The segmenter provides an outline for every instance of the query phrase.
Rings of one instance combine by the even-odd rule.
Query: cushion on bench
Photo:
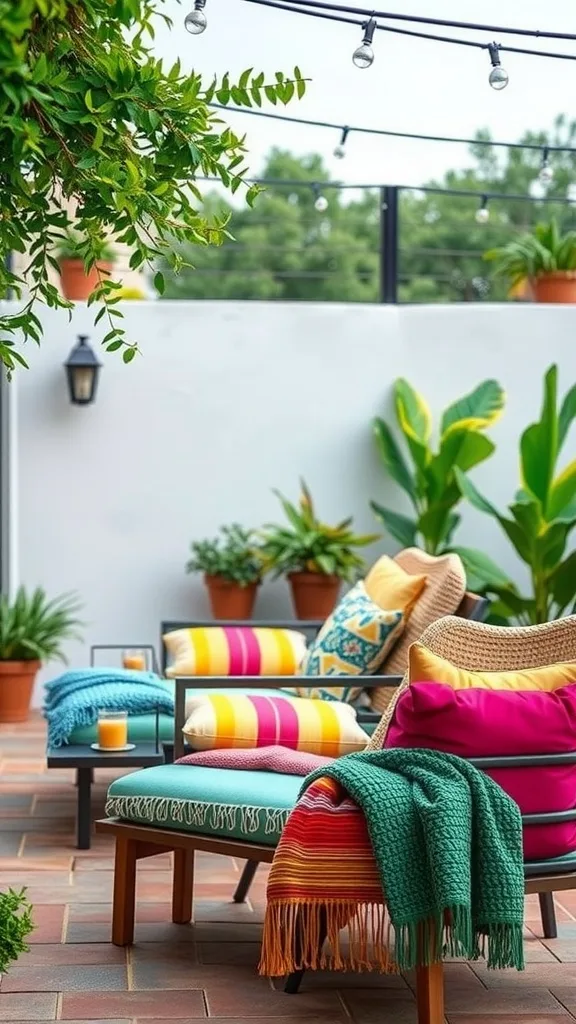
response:
[[[257,771],[225,770],[178,764],[171,764],[144,769],[115,780],[109,788],[106,809],[106,816],[158,827],[224,837],[275,846],[291,809],[295,805],[302,782],[301,777]]]

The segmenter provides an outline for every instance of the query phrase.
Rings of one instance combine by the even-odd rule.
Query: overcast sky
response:
[[[420,133],[471,136],[480,128],[489,128],[495,138],[515,140],[527,129],[547,128],[559,112],[574,113],[576,62],[503,54],[501,59],[511,78],[507,88],[497,93],[488,85],[489,57],[485,51],[376,32],[374,44],[375,59],[371,68],[362,71],[354,67],[350,58],[362,35],[359,28],[267,8],[240,0],[207,0],[208,27],[200,37],[187,34],[182,20],[190,5],[168,0],[164,6],[175,22],[171,32],[159,26],[155,47],[158,55],[209,76],[229,71],[233,76],[250,66],[270,74],[277,70],[290,72],[295,63],[311,81],[305,99],[291,103],[286,113],[321,120]],[[322,152],[334,177],[349,183],[402,183],[418,185],[453,167],[468,166],[467,147],[351,134],[344,161],[332,157],[338,134],[325,129],[277,123],[248,115],[229,115],[228,121],[235,130],[247,133],[251,169],[257,173],[271,144],[299,153]],[[467,0],[411,0],[407,4],[395,0],[381,9],[488,23],[576,33],[576,9],[573,0],[551,0],[546,4],[532,0],[484,0],[483,5]],[[496,41],[513,45],[576,53],[576,44],[496,35]],[[495,34],[475,32],[466,37],[490,43]],[[457,35],[459,30],[437,29],[440,34]]]

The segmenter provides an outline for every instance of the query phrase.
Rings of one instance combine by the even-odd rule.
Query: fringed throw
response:
[[[524,967],[522,937],[524,894],[521,818],[517,805],[492,780],[459,757],[430,750],[397,749],[349,755],[309,775],[281,836],[270,874],[260,973],[270,976],[286,975],[299,968],[397,971],[430,964],[447,955],[475,959],[486,954],[489,968]]]

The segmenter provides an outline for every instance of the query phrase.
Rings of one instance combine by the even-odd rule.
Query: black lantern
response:
[[[97,388],[99,373],[101,365],[89,344],[87,336],[78,336],[78,343],[72,350],[65,364],[71,403],[81,405],[91,404],[95,399]]]

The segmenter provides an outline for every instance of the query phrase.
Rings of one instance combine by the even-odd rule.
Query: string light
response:
[[[490,215],[488,207],[488,197],[483,195],[480,205],[475,214],[475,219],[478,224],[485,224],[489,221]]]
[[[320,213],[325,212],[328,208],[328,201],[325,196],[320,193],[319,185],[315,184],[312,187],[313,194],[315,195],[315,199],[314,206],[316,211]]]
[[[375,20],[372,18],[362,25],[363,31],[363,36],[362,43],[357,47],[352,56],[352,59],[355,66],[361,69],[366,69],[372,65],[374,58],[374,53],[372,47],[373,36],[377,26]]]
[[[576,203],[576,183],[573,182],[568,184],[566,193],[566,197],[569,203]]]
[[[547,188],[552,183],[554,176],[554,172],[549,163],[549,153],[548,148],[544,148],[542,152],[542,163],[538,177],[540,184]]]
[[[333,152],[334,157],[341,159],[345,158],[346,154],[345,146],[348,135],[350,130],[348,127],[343,127],[340,141],[335,148]]]
[[[500,49],[497,43],[490,43],[488,48],[491,64],[492,65],[488,80],[491,87],[499,92],[508,85],[509,79],[507,71],[502,67],[500,59]]]
[[[203,9],[207,0],[194,0],[194,6],[192,11],[187,14],[184,23],[186,29],[190,34],[197,35],[203,33],[207,26],[207,19]]]

